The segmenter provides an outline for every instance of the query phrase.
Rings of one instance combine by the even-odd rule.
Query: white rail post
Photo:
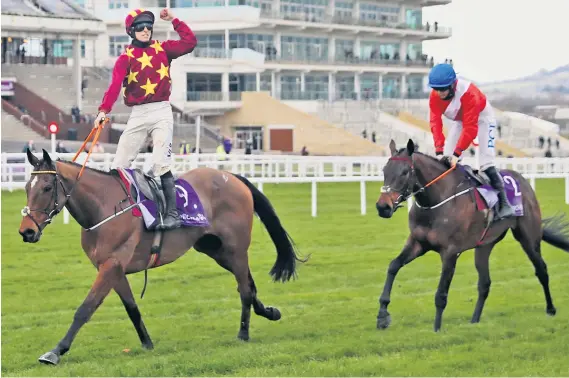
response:
[[[317,185],[316,180],[313,180],[312,183],[312,191],[311,189],[312,194],[311,199],[312,199],[311,203],[312,217],[316,217],[317,215]]]
[[[362,180],[360,182],[360,190],[361,210],[361,215],[366,215],[367,210],[366,197],[366,183],[363,177]]]
[[[565,179],[565,200],[566,204],[569,204],[569,176],[566,176]]]

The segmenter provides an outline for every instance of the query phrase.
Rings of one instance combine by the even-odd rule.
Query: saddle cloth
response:
[[[142,217],[148,230],[154,230],[160,222],[160,216],[164,213],[165,205],[165,200],[160,179],[156,180],[152,177],[146,175],[139,169],[129,169],[119,168],[117,170],[131,197],[131,204],[136,203],[139,205],[133,209],[132,214],[137,217]],[[186,181],[177,177],[175,181],[177,209],[183,226],[190,227],[205,227],[209,226],[209,222],[207,218],[202,204],[198,195],[190,184]]]
[[[492,209],[497,212],[498,206],[498,191],[493,188],[490,184],[490,180],[484,172],[472,169],[472,167],[465,165],[458,165],[464,171],[465,175],[475,183],[477,191],[485,202],[482,204],[477,196],[476,200],[479,210]],[[507,172],[499,170],[499,172],[502,177],[507,198],[510,204],[515,209],[515,216],[524,216],[523,200],[519,182]]]

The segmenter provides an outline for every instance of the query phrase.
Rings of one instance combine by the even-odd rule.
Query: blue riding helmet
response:
[[[451,86],[457,79],[456,74],[453,68],[450,64],[438,64],[434,66],[429,74],[429,86],[432,88],[443,88]]]

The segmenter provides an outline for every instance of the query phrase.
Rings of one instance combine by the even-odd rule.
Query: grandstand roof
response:
[[[100,21],[98,19],[80,7],[67,0],[2,0],[0,4],[2,14],[9,15],[31,16],[36,17],[59,18],[72,19],[93,20]]]

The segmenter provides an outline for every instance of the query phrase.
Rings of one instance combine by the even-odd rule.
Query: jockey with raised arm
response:
[[[478,136],[479,148],[478,156],[480,169],[486,173],[493,188],[499,192],[499,208],[497,219],[509,218],[515,214],[514,210],[508,202],[504,187],[504,183],[494,164],[495,157],[496,129],[496,123],[494,113],[490,104],[485,95],[472,83],[462,78],[458,78],[452,66],[448,64],[439,64],[433,67],[429,75],[429,85],[433,90],[430,95],[429,103],[430,113],[430,125],[433,136],[436,154],[440,159],[452,166],[456,165],[462,154],[473,142]],[[442,118],[443,115],[452,121],[445,141]]]
[[[169,40],[161,42],[151,39],[155,18],[152,12],[141,9],[136,9],[128,14],[125,21],[126,33],[133,38],[132,42],[118,58],[114,66],[111,83],[104,95],[95,122],[96,128],[111,110],[119,95],[123,97],[126,105],[133,108],[126,126],[119,140],[115,157],[110,169],[129,168],[143,146],[148,135],[152,137],[153,145],[152,160],[153,158],[152,173],[156,177],[160,176],[166,202],[166,209],[162,222],[156,228],[166,230],[180,227],[181,223],[176,207],[175,181],[171,171],[172,158],[173,114],[169,99],[171,89],[170,64],[172,60],[192,52],[197,43],[196,37],[186,23],[174,17],[170,9],[165,8],[160,13],[160,18],[165,21],[171,21],[174,29],[179,34],[180,40]]]

